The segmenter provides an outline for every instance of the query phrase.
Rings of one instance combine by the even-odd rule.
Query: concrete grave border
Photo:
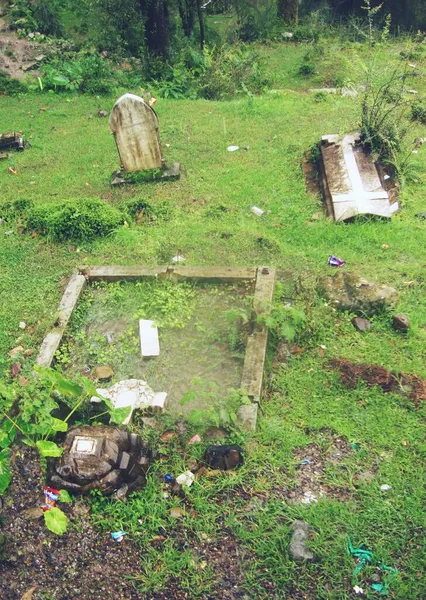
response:
[[[51,366],[55,353],[58,349],[73,311],[86,284],[96,281],[115,282],[123,280],[128,281],[147,278],[168,279],[176,282],[183,281],[197,281],[205,283],[233,283],[254,282],[253,315],[259,315],[272,304],[276,274],[275,268],[266,266],[254,267],[182,267],[160,266],[156,267],[140,266],[81,266],[74,271],[64,292],[58,308],[58,315],[53,328],[45,337],[36,360],[37,365],[46,367]],[[238,412],[239,423],[243,429],[254,431],[256,427],[257,415],[261,397],[268,338],[268,330],[265,325],[257,324],[248,339],[243,368],[241,387],[246,391],[251,403],[242,406]]]

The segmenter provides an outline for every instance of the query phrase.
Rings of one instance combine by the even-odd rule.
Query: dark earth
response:
[[[128,537],[120,544],[112,540],[108,534],[100,531],[90,523],[88,504],[80,497],[73,505],[61,504],[61,509],[66,512],[70,522],[67,534],[58,537],[46,528],[40,507],[43,503],[42,488],[44,481],[37,451],[22,445],[15,450],[12,459],[13,480],[5,497],[0,502],[0,599],[5,600],[180,600],[191,598],[190,594],[180,589],[177,581],[170,580],[162,593],[142,594],[136,590],[131,578],[139,574],[143,551]],[[248,599],[242,587],[243,577],[240,552],[231,534],[224,529],[219,540],[195,541],[192,549],[199,558],[214,567],[215,575],[214,587],[209,595],[202,597],[206,599]],[[186,542],[182,535],[182,548]]]

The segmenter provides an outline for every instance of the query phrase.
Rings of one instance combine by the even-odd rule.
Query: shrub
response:
[[[27,91],[27,87],[21,82],[17,80],[13,79],[6,73],[0,71],[0,94],[12,95],[16,95],[20,93],[23,93]]]
[[[41,67],[41,76],[42,88],[46,90],[63,91],[79,91],[91,94],[107,94],[111,93],[115,84],[115,79],[112,71],[107,62],[97,55],[92,54],[86,55],[84,52],[76,55],[75,59],[71,61],[64,61],[56,59]]]
[[[58,204],[44,204],[36,206],[29,210],[26,216],[26,229],[39,232],[55,241],[71,240],[76,241],[90,241],[113,233],[124,221],[123,215],[115,208],[107,204],[101,200],[91,199]]]
[[[426,125],[426,106],[420,102],[415,102],[412,106],[411,110],[411,114],[412,120],[415,120],[421,122],[421,123]]]
[[[210,49],[206,48],[204,54],[204,62],[200,74],[195,79],[198,90],[198,95],[207,99],[227,99],[239,94],[256,93],[261,93],[268,84],[268,80],[264,73],[263,64],[258,53],[251,47],[244,45],[223,46]]]

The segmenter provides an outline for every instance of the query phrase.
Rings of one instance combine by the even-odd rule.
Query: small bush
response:
[[[411,116],[412,120],[415,120],[421,122],[421,123],[426,125],[426,106],[420,102],[416,102],[412,105],[411,112]]]
[[[76,55],[75,59],[71,61],[63,61],[60,59],[56,59],[47,64],[43,65],[40,70],[42,86],[43,90],[65,91],[78,91],[91,94],[108,94],[112,92],[113,88],[116,84],[115,77],[107,62],[97,55],[81,53]]]
[[[299,73],[300,75],[305,77],[309,77],[315,74],[316,70],[314,65],[305,63],[299,69]]]
[[[29,210],[26,216],[26,229],[33,231],[37,231],[56,241],[70,240],[75,241],[91,241],[99,237],[103,237],[112,233],[125,222],[120,211],[100,200],[91,199],[58,204],[44,204],[36,206]]]
[[[4,203],[0,205],[0,217],[8,219],[14,219],[25,214],[29,210],[34,206],[33,202],[28,199],[19,199],[11,202]]]
[[[28,91],[27,87],[19,81],[11,78],[7,73],[0,71],[0,94],[7,95],[16,95]]]

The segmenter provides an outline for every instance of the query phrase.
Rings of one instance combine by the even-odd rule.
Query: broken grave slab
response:
[[[328,216],[332,217],[336,222],[345,221],[359,215],[375,215],[380,217],[389,218],[393,212],[388,193],[383,187],[378,171],[371,154],[360,142],[359,134],[350,134],[341,138],[335,135],[323,136],[321,146],[322,168],[322,187]]]

